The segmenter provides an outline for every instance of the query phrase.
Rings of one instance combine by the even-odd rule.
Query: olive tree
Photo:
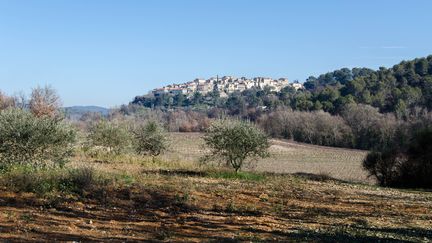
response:
[[[127,128],[121,124],[113,122],[109,122],[105,120],[101,120],[94,124],[90,127],[90,131],[87,137],[89,143],[93,146],[101,146],[107,148],[109,153],[119,154],[126,150],[126,149],[130,144],[131,140],[131,136]]]
[[[255,159],[269,157],[268,147],[269,149],[269,143],[267,135],[250,122],[245,121],[224,119],[213,122],[203,137],[205,144],[210,150],[209,154],[202,158],[203,161],[214,160],[221,160],[234,168],[237,173],[248,159]]]
[[[75,131],[60,118],[42,117],[38,117],[26,110],[15,108],[10,108],[0,112],[0,164],[3,166],[18,164],[27,164],[35,166],[40,166],[49,164],[60,165],[64,164],[72,154],[75,140]]]
[[[168,141],[166,133],[163,127],[158,124],[158,123],[154,121],[150,121],[145,124],[138,127],[134,130],[135,144],[135,148],[138,153],[152,156],[154,162],[155,157],[159,155],[168,148]]]

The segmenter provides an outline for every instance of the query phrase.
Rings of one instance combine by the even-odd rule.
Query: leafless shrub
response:
[[[11,107],[15,107],[15,101],[13,97],[10,97],[0,91],[0,110],[3,110]]]
[[[29,107],[32,113],[37,117],[46,116],[54,117],[54,116],[58,115],[58,111],[61,106],[61,102],[60,98],[57,93],[53,88],[49,86],[42,87],[38,87],[33,89],[31,95],[29,103]]]
[[[400,123],[392,113],[384,114],[380,113],[377,108],[366,105],[349,104],[343,111],[342,115],[345,120],[352,129],[355,139],[355,147],[362,149],[378,148],[385,148],[390,147],[394,140]]]
[[[274,137],[279,137],[296,140],[296,141],[328,146],[351,147],[352,145],[352,134],[351,129],[341,117],[337,116],[333,116],[328,113],[320,111],[318,112],[303,112],[284,109],[272,112],[271,113],[262,117],[259,121],[259,123],[267,133]]]

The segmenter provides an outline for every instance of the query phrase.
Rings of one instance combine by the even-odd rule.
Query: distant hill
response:
[[[83,115],[87,113],[99,113],[104,116],[107,116],[109,113],[109,109],[107,108],[96,106],[72,106],[70,107],[64,107],[64,109],[66,116],[72,119],[78,119]]]
[[[311,76],[304,83],[304,88],[298,89],[287,86],[278,91],[264,88],[255,88],[229,93],[228,96],[223,97],[220,92],[214,91],[203,94],[197,92],[189,96],[180,93],[173,96],[169,94],[163,94],[156,97],[138,96],[130,103],[133,105],[139,105],[151,108],[169,109],[176,107],[206,109],[214,107],[227,110],[232,115],[245,115],[263,106],[268,110],[274,110],[280,106],[290,107],[294,110],[307,111],[322,110],[335,114],[339,114],[348,103],[366,104],[378,108],[382,113],[393,112],[402,117],[406,117],[411,113],[421,109],[432,111],[432,55],[422,58],[418,58],[408,61],[403,61],[390,68],[381,67],[377,70],[365,68],[344,68],[323,74],[316,77]]]

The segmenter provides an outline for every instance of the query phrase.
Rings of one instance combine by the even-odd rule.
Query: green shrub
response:
[[[75,131],[69,125],[65,124],[61,118],[52,118],[47,116],[37,117],[27,111],[14,108],[5,110],[0,112],[0,163],[3,167],[18,164],[28,164],[33,166],[58,165],[63,165],[72,154],[76,135]]]
[[[374,151],[368,154],[363,163],[363,167],[369,172],[371,176],[375,177],[380,185],[384,186],[405,187],[411,187],[432,188],[432,128],[427,128],[414,133],[408,145],[401,147],[396,146],[393,148],[380,151]]]
[[[3,173],[0,178],[0,183],[10,190],[18,192],[29,192],[36,193],[40,195],[43,195],[54,192],[73,193],[83,194],[81,193],[98,184],[98,180],[96,176],[93,168],[87,167],[72,169],[51,168],[39,169],[27,166],[15,166],[10,168],[7,172]]]
[[[379,151],[373,151],[368,154],[363,162],[363,168],[368,171],[370,175],[374,177],[381,186],[393,186],[397,184],[400,179],[402,171],[401,171],[403,164],[405,164],[408,158],[402,153],[394,149],[395,150]]]
[[[80,192],[89,188],[93,185],[95,184],[96,179],[96,175],[95,170],[91,167],[81,167],[79,168],[73,169],[69,171],[67,180],[66,181],[70,183],[72,186],[72,191],[76,192]]]
[[[168,148],[168,143],[167,136],[163,127],[154,121],[152,121],[140,126],[134,130],[135,143],[135,147],[136,151],[140,154],[145,154],[154,157],[159,155]]]
[[[237,120],[220,120],[213,123],[207,131],[204,137],[205,144],[210,150],[209,154],[204,157],[201,161],[216,160],[222,160],[233,167],[237,173],[240,170],[244,163],[248,159],[254,159],[268,157],[269,155],[268,151],[269,145],[267,136],[253,124],[249,122]]]
[[[432,128],[427,128],[417,132],[408,150],[408,154],[411,163],[408,165],[410,169],[407,172],[407,179],[412,182],[412,186],[422,187],[427,188],[432,188]]]
[[[2,180],[2,184],[10,190],[18,192],[31,192],[39,194],[45,194],[54,191],[58,187],[60,179],[64,176],[59,169],[54,169],[35,169],[34,167],[26,166],[15,166],[10,168],[8,172],[4,173],[1,178]]]
[[[218,171],[216,172],[210,172],[209,171],[208,176],[213,178],[228,179],[240,180],[257,181],[261,181],[265,179],[266,177],[262,174],[253,173],[249,172],[240,172],[236,173],[231,171]]]
[[[123,152],[130,146],[131,142],[131,135],[126,127],[121,124],[106,121],[102,120],[91,126],[90,131],[87,138],[90,145],[94,147],[105,147],[109,153],[119,154]]]

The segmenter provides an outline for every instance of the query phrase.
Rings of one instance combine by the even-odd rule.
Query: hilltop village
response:
[[[291,86],[296,89],[303,89],[303,84],[296,82],[290,83],[288,79],[286,78],[275,79],[263,77],[256,77],[252,79],[244,78],[246,77],[237,78],[230,76],[223,76],[222,78],[214,77],[207,79],[198,78],[192,81],[185,83],[168,85],[161,88],[156,88],[149,93],[155,97],[163,95],[179,95],[177,94],[191,95],[198,92],[204,95],[212,91],[217,91],[220,93],[220,97],[227,97],[229,93],[237,92],[241,92],[248,89],[254,88],[263,89],[267,87],[274,91],[279,92],[283,87]]]

